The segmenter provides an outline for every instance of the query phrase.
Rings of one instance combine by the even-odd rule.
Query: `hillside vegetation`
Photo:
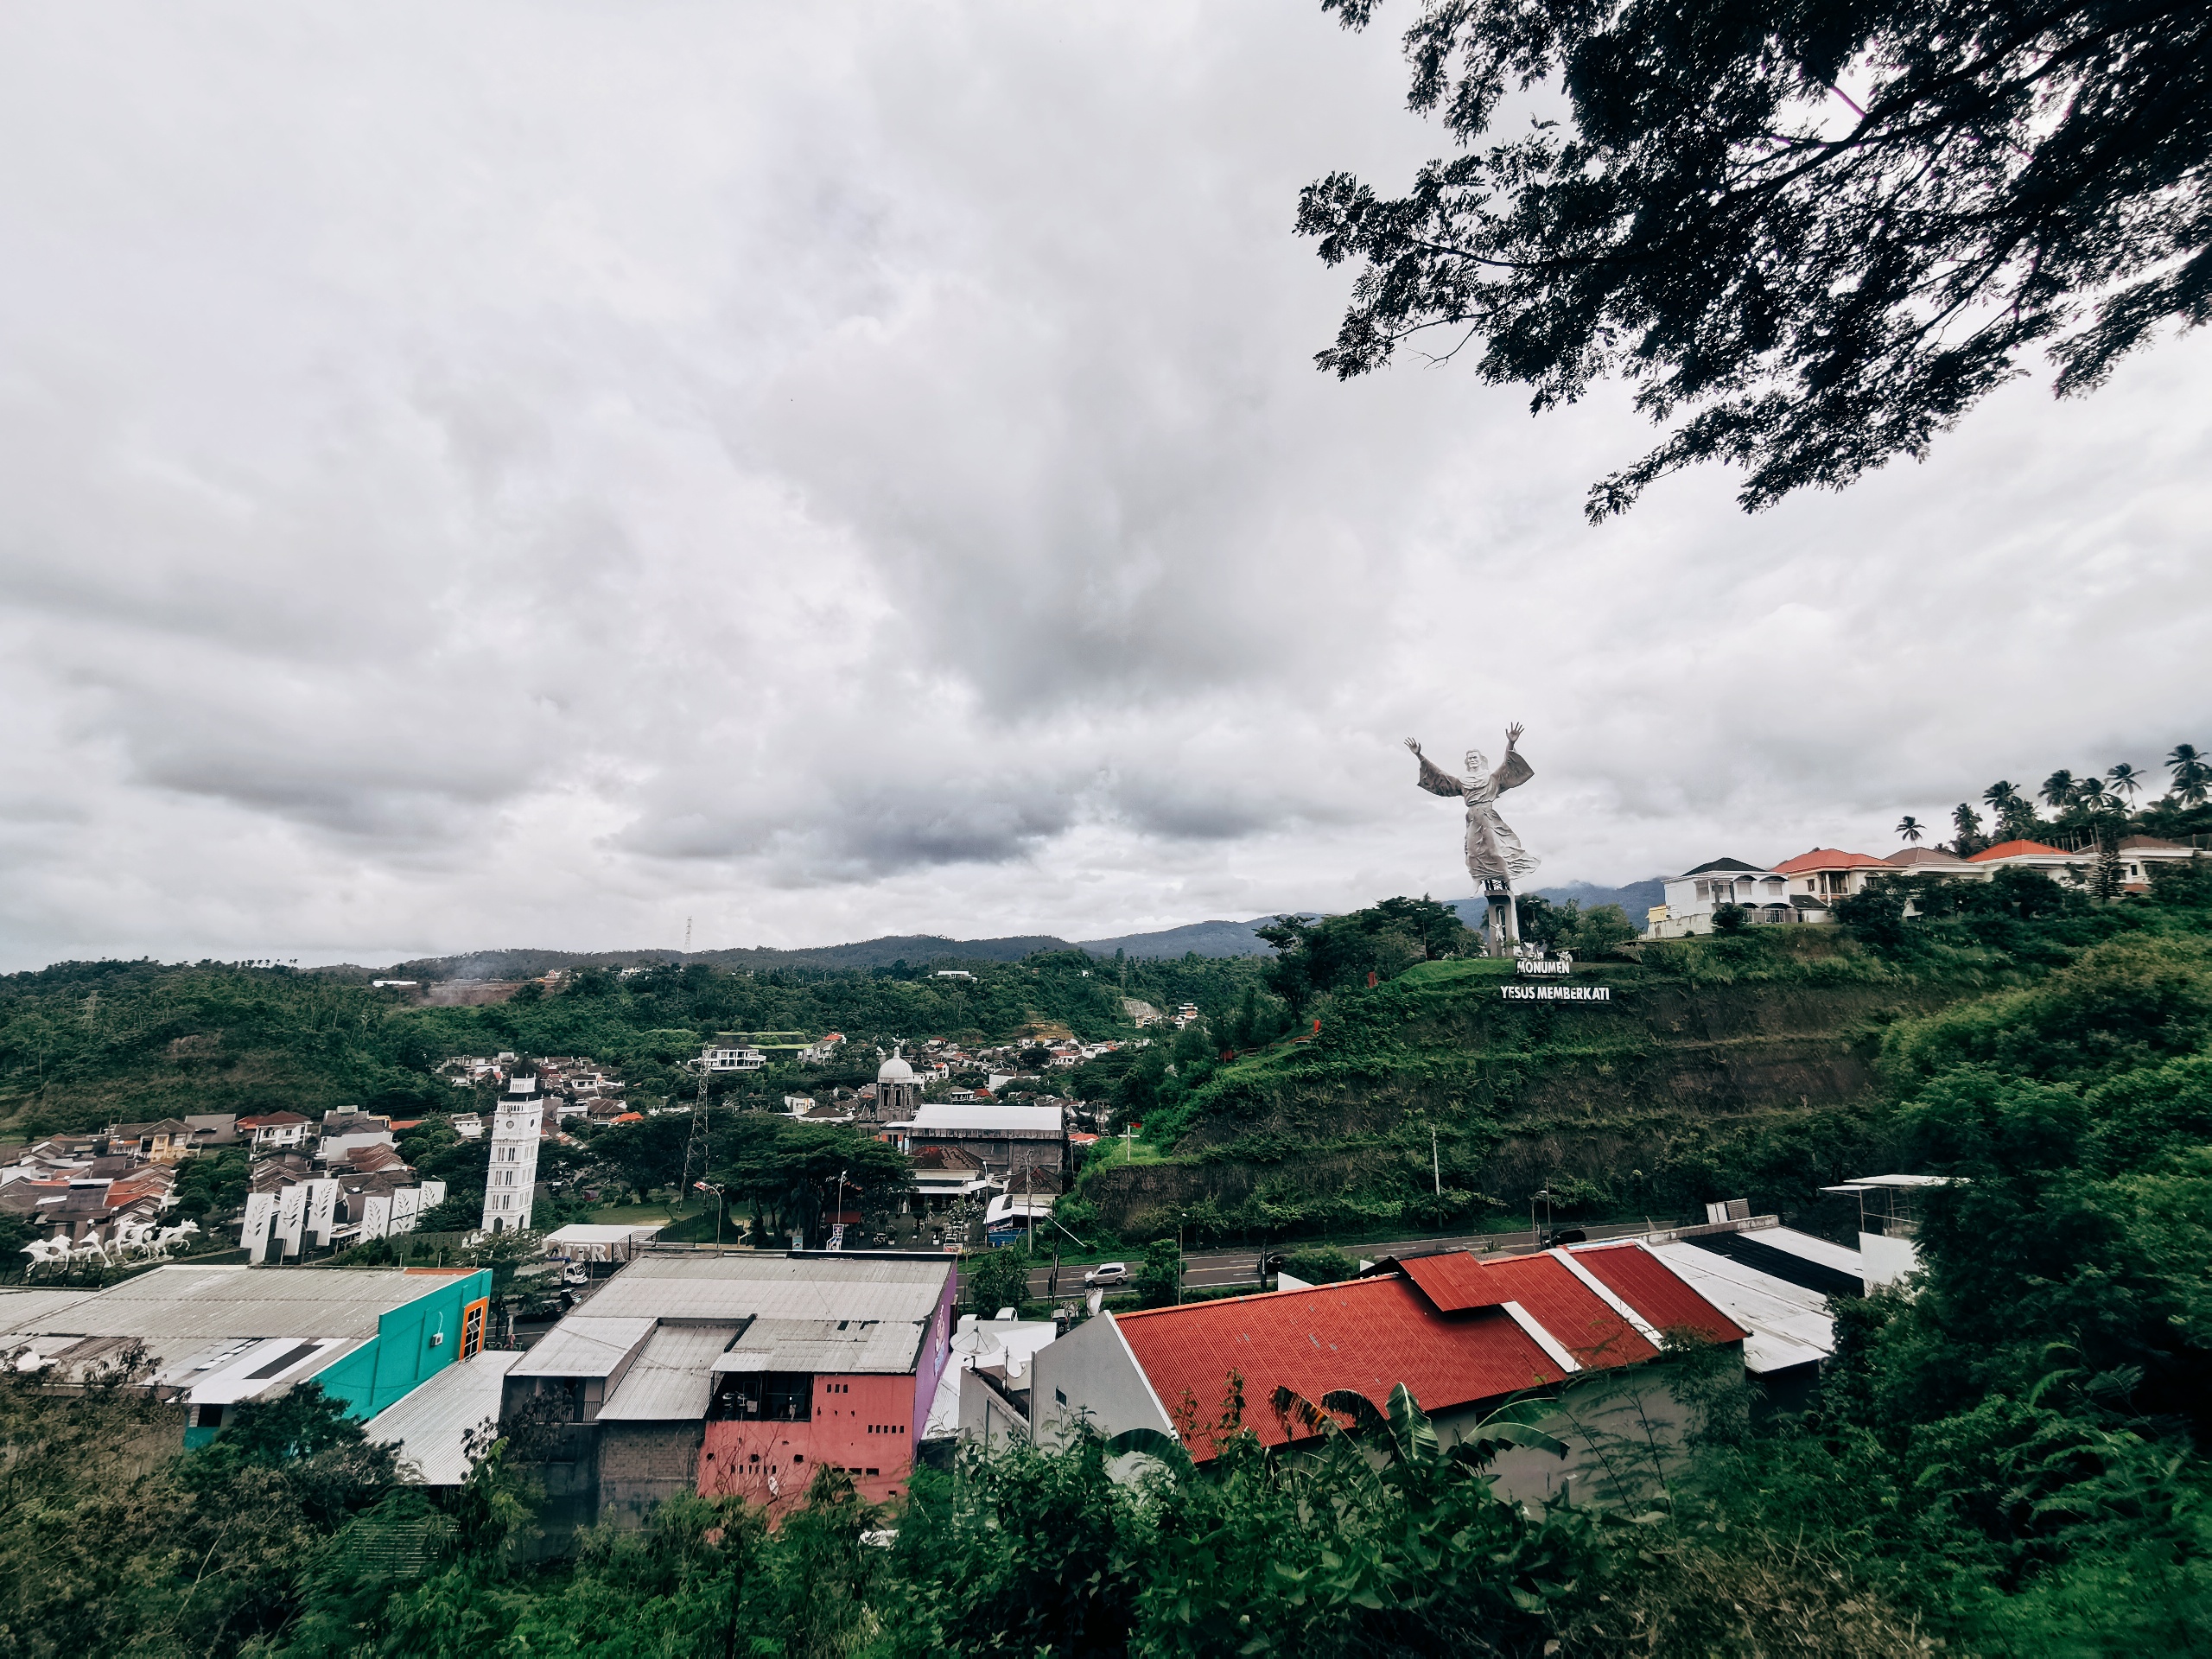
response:
[[[1135,1035],[1124,997],[1168,1006],[1190,1000],[1219,1020],[1230,1020],[1260,968],[1251,960],[1116,961],[1059,951],[1014,963],[962,962],[970,979],[933,978],[935,963],[885,969],[730,971],[700,963],[658,968],[629,977],[587,968],[551,995],[532,982],[512,1000],[479,1007],[424,1007],[406,991],[372,988],[365,975],[134,962],[73,963],[0,977],[0,1128],[39,1134],[170,1115],[359,1106],[405,1116],[453,1105],[457,1093],[435,1071],[454,1054],[587,1055],[620,1070],[626,1084],[645,1100],[692,1089],[695,1080],[679,1067],[717,1030],[843,1031],[850,1040],[849,1058],[823,1074],[779,1067],[723,1084],[739,1099],[770,1100],[787,1085],[873,1077],[875,1046],[938,1034],[999,1044],[1044,1026],[1092,1039]]]
[[[1193,1228],[1200,1236],[1281,1236],[1325,1230],[1472,1224],[1499,1211],[1520,1211],[1540,1188],[1568,1216],[1694,1214],[1703,1201],[1743,1196],[1762,1210],[1794,1210],[1815,1202],[1819,1188],[1902,1155],[1881,1080],[1885,1038],[1960,1000],[2039,982],[2104,942],[2193,936],[2207,914],[2202,885],[2168,881],[2158,896],[2104,903],[2031,874],[2010,873],[1993,883],[1892,882],[1846,905],[1850,927],[1764,927],[1688,940],[1621,946],[1609,960],[1579,963],[1570,983],[1608,987],[1610,1001],[1515,1001],[1500,994],[1517,976],[1507,962],[1414,959],[1370,988],[1346,976],[1310,1005],[1321,1027],[1224,1061],[1202,1058],[1184,1071],[1177,1101],[1146,1118],[1146,1136],[1169,1156],[1136,1167],[1094,1166],[1081,1193],[1103,1225],[1135,1236]],[[1904,921],[1905,899],[1916,893],[1927,913]]]

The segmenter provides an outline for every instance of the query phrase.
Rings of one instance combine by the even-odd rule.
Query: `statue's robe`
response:
[[[1540,861],[1527,853],[1516,834],[1503,821],[1496,806],[1498,795],[1530,779],[1534,770],[1515,751],[1509,750],[1503,765],[1480,779],[1464,780],[1445,772],[1421,754],[1419,786],[1437,795],[1461,797],[1466,804],[1465,858],[1470,874],[1477,880],[1478,892],[1512,892],[1515,881],[1534,872]]]

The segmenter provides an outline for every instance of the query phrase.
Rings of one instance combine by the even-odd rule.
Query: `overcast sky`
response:
[[[1090,4],[294,3],[10,7],[0,41],[0,967],[105,954],[372,961],[480,948],[680,946],[824,943],[899,931],[1082,936],[1467,888],[1455,804],[1417,792],[1406,735],[1448,761],[1520,719],[1535,780],[1508,799],[1545,882],[1630,880],[1721,855],[1774,861],[1820,844],[1885,853],[1901,813],[1934,821],[1985,785],[2212,744],[2212,340],[2165,345],[2088,402],[2055,404],[2045,375],[1990,401],[1921,465],[1747,519],[1719,469],[1671,481],[1624,521],[1587,528],[1584,489],[1652,442],[1616,391],[1543,420],[1463,369],[1405,366],[1346,386],[1315,372],[1349,284],[1289,232],[1299,186],[1341,166],[1396,185],[1443,140],[1407,113],[1393,30],[1356,37],[1289,0]]]

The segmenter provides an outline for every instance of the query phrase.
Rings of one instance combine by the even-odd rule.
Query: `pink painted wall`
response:
[[[728,1420],[706,1422],[696,1488],[703,1496],[737,1494],[780,1510],[801,1498],[817,1466],[829,1462],[851,1470],[862,1498],[875,1503],[904,1496],[916,1446],[926,1425],[935,1392],[949,1359],[957,1294],[957,1274],[950,1273],[923,1338],[913,1373],[893,1375],[822,1375],[814,1378],[810,1422]]]
[[[917,1376],[909,1375],[818,1376],[814,1381],[811,1421],[727,1421],[706,1423],[697,1489],[704,1495],[741,1494],[756,1502],[783,1508],[799,1498],[822,1463],[836,1464],[851,1471],[862,1498],[876,1503],[903,1495],[913,1456]]]

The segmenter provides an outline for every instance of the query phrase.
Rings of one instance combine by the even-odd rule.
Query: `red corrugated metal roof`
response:
[[[1242,1376],[1246,1423],[1267,1446],[1281,1445],[1291,1438],[1268,1403],[1277,1386],[1287,1386],[1316,1404],[1332,1389],[1355,1389],[1382,1408],[1395,1386],[1402,1382],[1426,1411],[1437,1412],[1563,1380],[1564,1374],[1503,1310],[1440,1314],[1408,1280],[1392,1275],[1294,1291],[1112,1316],[1171,1418],[1192,1422],[1185,1440],[1196,1458],[1209,1459],[1214,1451],[1208,1427],[1222,1416],[1231,1370]]]
[[[1504,1299],[1516,1302],[1586,1369],[1603,1369],[1634,1363],[1656,1357],[1659,1351],[1554,1255],[1540,1255],[1486,1263],[1484,1269],[1502,1289]]]
[[[1663,1332],[1687,1329],[1711,1342],[1727,1343],[1741,1341],[1747,1333],[1639,1243],[1578,1247],[1571,1251],[1576,1262],[1637,1312],[1648,1324]]]
[[[1494,1283],[1480,1261],[1463,1250],[1398,1261],[1396,1265],[1441,1312],[1452,1313],[1495,1306],[1513,1297]]]
[[[2045,844],[2025,839],[2014,839],[1993,845],[1969,856],[1969,861],[1987,861],[2028,855],[2069,857],[2080,856]]]
[[[1847,868],[1866,866],[1885,867],[1887,861],[1867,855],[1824,849],[1816,849],[1773,867],[1775,873],[1788,875],[1819,869]]]

